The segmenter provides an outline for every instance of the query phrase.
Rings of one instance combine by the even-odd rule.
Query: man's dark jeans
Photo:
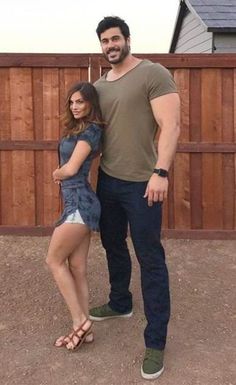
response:
[[[146,188],[147,182],[133,182],[125,181],[109,176],[99,169],[97,192],[101,203],[102,212],[101,217],[100,226],[102,245],[106,249],[111,288],[109,305],[112,309],[123,313],[131,311],[132,307],[132,296],[129,289],[131,274],[131,260],[126,241],[127,233],[129,223],[130,234],[141,271],[141,284],[144,303],[144,310],[147,321],[147,326],[144,333],[146,347],[157,349],[164,349],[166,341],[167,331],[167,326],[170,315],[170,304],[168,272],[165,261],[165,253],[162,245],[160,241],[160,237],[162,214],[162,203],[155,203],[150,208],[147,203],[147,199],[143,197]]]

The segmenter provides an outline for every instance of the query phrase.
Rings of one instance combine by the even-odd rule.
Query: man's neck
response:
[[[107,76],[107,80],[110,81],[116,80],[118,79],[137,66],[142,60],[135,57],[130,54],[120,63],[115,64],[111,64],[112,69],[108,72]]]

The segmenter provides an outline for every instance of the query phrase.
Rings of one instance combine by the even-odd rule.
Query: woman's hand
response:
[[[58,184],[62,183],[61,182],[60,178],[58,174],[59,174],[59,167],[58,165],[57,169],[54,170],[52,175],[54,183]]]

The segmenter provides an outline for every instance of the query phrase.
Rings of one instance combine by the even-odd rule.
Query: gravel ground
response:
[[[236,289],[236,241],[178,240],[163,240],[166,251],[170,275],[172,306],[172,316],[169,326],[168,339],[165,356],[165,371],[157,381],[144,381],[140,375],[140,367],[144,351],[143,336],[145,321],[139,281],[139,268],[130,242],[133,264],[131,288],[134,298],[134,315],[131,319],[105,321],[94,325],[95,341],[92,345],[85,344],[75,353],[70,353],[62,349],[56,349],[52,345],[56,337],[71,329],[70,320],[68,312],[51,276],[45,268],[44,259],[49,241],[49,237],[30,237],[0,236],[0,275],[1,309],[0,330],[1,342],[0,357],[1,367],[0,371],[1,385],[121,385],[141,384],[180,385],[236,385],[236,314],[235,307]],[[104,253],[98,237],[94,235],[91,245],[89,259],[89,278],[91,306],[106,302],[109,287]]]

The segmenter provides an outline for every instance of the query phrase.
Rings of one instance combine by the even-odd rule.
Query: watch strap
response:
[[[161,177],[168,177],[168,171],[164,169],[160,168],[156,169],[158,168],[154,168],[153,173],[155,173]]]

